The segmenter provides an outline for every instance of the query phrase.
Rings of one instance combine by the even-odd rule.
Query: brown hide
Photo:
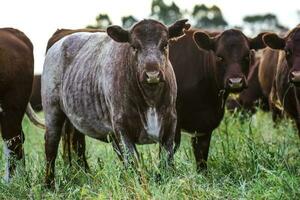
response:
[[[22,144],[24,141],[24,136],[21,125],[25,110],[29,100],[31,92],[33,77],[33,46],[30,40],[20,30],[9,28],[2,28],[0,31],[0,103],[1,111],[0,120],[2,137],[7,148],[8,156],[13,156],[19,161],[24,155]],[[13,173],[15,166],[15,161],[9,158],[8,165],[8,173],[5,178],[7,181],[11,177],[11,173]]]

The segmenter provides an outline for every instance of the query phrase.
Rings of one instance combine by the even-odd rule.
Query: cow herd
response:
[[[23,158],[24,154],[22,145],[25,139],[21,124],[25,112],[34,124],[46,129],[45,134],[46,171],[45,183],[49,188],[54,186],[55,161],[60,140],[63,139],[64,154],[70,154],[71,149],[78,157],[78,161],[85,169],[89,168],[85,155],[85,135],[112,144],[114,150],[125,166],[131,165],[136,166],[140,158],[135,144],[159,143],[160,157],[167,160],[166,165],[173,166],[173,157],[180,144],[182,130],[190,133],[197,171],[201,171],[207,168],[207,161],[212,131],[218,127],[224,115],[226,104],[230,111],[236,107],[243,107],[253,112],[259,99],[264,109],[272,111],[274,120],[281,115],[281,108],[294,119],[300,134],[300,25],[290,31],[283,38],[274,33],[263,32],[252,38],[247,37],[239,30],[231,29],[220,32],[212,32],[191,28],[186,19],[177,21],[173,25],[167,26],[155,20],[148,19],[138,22],[127,31],[119,26],[109,26],[106,30],[84,29],[71,30],[67,29],[57,30],[48,41],[42,76],[36,76],[33,82],[33,46],[29,39],[20,31],[10,28],[0,29],[0,92],[0,117],[1,129],[7,161],[5,178],[8,182],[14,173],[15,161]],[[36,110],[44,109],[45,123],[34,114],[32,107]],[[230,93],[240,93],[238,100],[227,99]]]

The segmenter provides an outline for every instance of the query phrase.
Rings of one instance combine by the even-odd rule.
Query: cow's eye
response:
[[[131,47],[135,52],[139,50],[140,50],[140,46],[136,44],[132,44]]]
[[[168,42],[163,42],[162,44],[161,42],[160,48],[162,51],[166,51],[168,47]]]
[[[224,58],[221,56],[216,56],[216,61],[219,62],[224,61]]]

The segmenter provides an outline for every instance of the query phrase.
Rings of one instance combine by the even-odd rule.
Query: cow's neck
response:
[[[133,80],[129,81],[128,88],[129,86],[128,90],[132,92],[132,94],[136,94],[134,96],[130,96],[131,100],[139,103],[136,105],[142,105],[147,108],[152,107],[158,107],[161,103],[161,102],[165,95],[164,95],[166,87],[166,83],[157,83],[159,84],[154,86],[148,85],[146,85],[140,82],[139,79],[137,71],[134,69],[137,69],[137,66],[133,66],[136,64],[132,61],[129,68],[130,72],[130,76]]]
[[[211,74],[210,84],[207,91],[208,93],[212,97],[211,102],[212,105],[217,105],[216,109],[219,111],[223,112],[224,110],[226,101],[229,94],[228,91],[221,87],[219,85],[215,76]]]

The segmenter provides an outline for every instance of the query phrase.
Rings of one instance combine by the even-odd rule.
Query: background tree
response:
[[[258,32],[265,31],[286,32],[285,31],[289,29],[287,28],[281,24],[279,22],[276,15],[271,13],[266,13],[268,14],[260,15],[255,15],[245,16],[243,19],[244,22],[246,27],[249,27],[253,34],[257,34]]]
[[[99,14],[96,18],[96,24],[94,25],[88,25],[87,28],[102,29],[104,29],[108,27],[108,26],[112,24],[112,23],[108,15],[106,14]]]
[[[121,22],[122,20],[122,26],[125,28],[129,28],[135,23],[138,21],[134,16],[130,15],[128,16],[126,16],[122,17]]]
[[[153,0],[151,6],[151,17],[158,20],[162,21],[164,24],[169,25],[173,23],[177,20],[181,18],[182,18],[182,14],[178,6],[173,2],[169,5],[165,4],[166,3],[162,0]]]
[[[228,25],[228,24],[224,18],[221,10],[218,6],[214,5],[212,7],[208,7],[204,4],[200,4],[202,5],[195,5],[193,10],[192,15],[194,26],[195,27],[199,28],[214,29],[223,28]]]

